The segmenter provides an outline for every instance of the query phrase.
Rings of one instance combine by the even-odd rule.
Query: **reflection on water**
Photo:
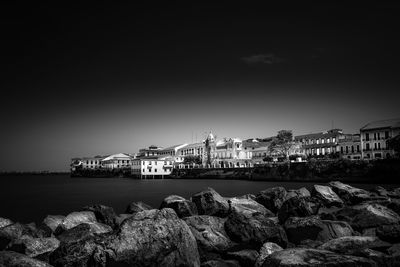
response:
[[[48,214],[60,214],[65,215],[72,211],[78,210],[85,205],[96,204],[103,204],[113,207],[117,213],[123,213],[129,202],[136,201],[142,201],[154,207],[158,208],[164,198],[169,195],[176,194],[188,198],[193,194],[207,187],[211,187],[224,196],[235,196],[250,193],[255,193],[267,188],[277,186],[283,186],[287,189],[296,189],[304,186],[309,189],[314,183],[282,182],[265,182],[230,180],[154,180],[138,180],[126,178],[71,178],[67,175],[47,175],[43,176],[33,175],[0,177],[0,217],[4,217],[21,222],[41,221]],[[374,188],[377,185],[365,184],[354,185],[366,189]],[[398,185],[382,185],[386,188],[400,187]]]

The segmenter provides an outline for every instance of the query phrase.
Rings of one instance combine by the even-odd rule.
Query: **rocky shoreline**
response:
[[[189,199],[174,195],[166,197],[157,210],[141,202],[130,203],[123,214],[116,214],[112,208],[102,205],[88,206],[67,215],[49,215],[39,224],[23,224],[0,217],[0,266],[200,266],[204,267],[231,266],[400,266],[400,188],[389,191],[379,186],[372,190],[368,191],[337,182],[331,182],[325,185],[314,185],[311,191],[304,188],[296,190],[287,190],[282,187],[268,188],[256,194],[225,198],[210,187],[195,194]]]

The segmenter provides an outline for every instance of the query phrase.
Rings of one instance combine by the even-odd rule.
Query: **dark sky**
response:
[[[399,96],[400,24],[399,20],[400,6],[393,4],[360,4],[356,6],[327,4],[277,5],[260,6],[243,1],[239,6],[226,1],[218,4],[193,4],[168,1],[164,4],[134,5],[105,4],[99,1],[84,5],[74,5],[68,2],[53,1],[31,4],[15,1],[9,5],[2,4],[0,16],[2,37],[1,62],[2,67],[1,92],[0,171],[23,170],[67,170],[71,157],[123,152],[132,153],[143,147],[153,144],[167,146],[201,139],[206,131],[212,130],[220,137],[265,137],[273,135],[280,129],[291,129],[297,134],[326,130],[333,126],[350,133],[354,132],[371,120],[400,117]]]

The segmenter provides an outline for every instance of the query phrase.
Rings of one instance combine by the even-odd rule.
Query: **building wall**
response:
[[[310,134],[308,135],[304,135],[296,136],[294,140],[301,142],[304,151],[307,156],[316,155],[326,155],[338,152],[337,151],[337,147],[339,138],[344,135],[340,129],[334,129],[326,132]]]
[[[389,139],[399,134],[400,134],[400,128],[383,128],[381,129],[375,129],[361,130],[361,135],[362,157],[364,159],[378,159],[390,157],[394,156],[394,151],[388,147],[387,143]]]
[[[137,160],[133,160],[132,166],[131,171],[132,169],[132,175],[137,176],[146,176],[150,177],[157,176],[163,176],[170,175],[172,171],[173,165],[173,161],[166,160],[152,159],[135,159]]]
[[[360,136],[358,135],[347,135],[340,139],[338,145],[337,150],[342,158],[356,160],[361,159],[361,145]]]

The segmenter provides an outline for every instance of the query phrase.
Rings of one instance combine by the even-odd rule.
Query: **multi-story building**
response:
[[[388,140],[400,134],[400,118],[398,119],[394,119],[375,121],[369,123],[360,129],[361,138],[362,156],[363,159],[379,159],[386,158],[394,156],[394,150],[388,146]]]
[[[102,156],[94,156],[96,157],[91,157],[75,158],[71,159],[71,171],[74,171],[78,169],[86,170],[90,169],[95,170],[93,169],[98,169],[102,168],[102,160],[106,157]]]
[[[128,169],[131,167],[134,156],[128,154],[122,153],[117,153],[119,154],[114,154],[106,157],[101,160],[101,164],[102,168],[113,170],[116,169]]]
[[[338,141],[341,136],[343,136],[343,133],[341,129],[332,129],[327,131],[296,136],[294,140],[300,142],[303,148],[306,155],[308,156],[312,156],[327,155],[332,154],[337,152]]]
[[[337,150],[342,158],[357,160],[357,159],[361,159],[361,146],[360,135],[358,134],[346,134],[344,135],[339,137],[339,140]]]
[[[204,142],[198,142],[196,143],[188,144],[178,149],[177,154],[177,156],[181,158],[182,159],[184,159],[185,156],[199,156],[201,160],[203,160],[205,151],[205,147]]]
[[[138,177],[146,179],[149,178],[163,178],[166,176],[170,175],[173,169],[173,164],[174,162],[173,157],[169,156],[163,157],[152,156],[148,157],[137,158],[133,160],[131,169],[131,173],[134,177]]]
[[[139,149],[139,151],[137,155],[138,158],[143,157],[151,157],[158,156],[160,151],[162,150],[162,148],[154,145],[152,145],[147,148]]]
[[[166,157],[169,156],[173,157],[174,161],[177,162],[181,162],[185,159],[184,158],[181,152],[183,148],[184,148],[189,145],[187,144],[178,144],[180,145],[176,145],[162,149],[158,151],[158,155]]]

